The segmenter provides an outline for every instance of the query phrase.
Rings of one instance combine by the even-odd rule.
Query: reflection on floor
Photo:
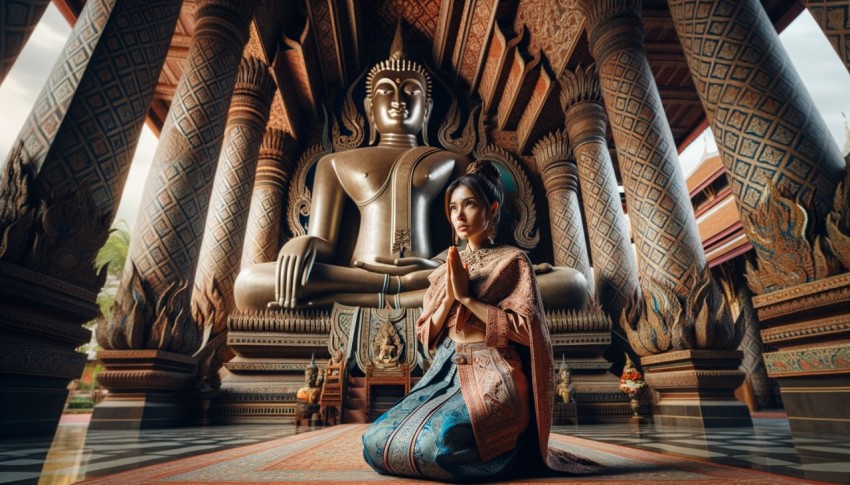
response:
[[[0,441],[0,483],[63,484],[181,458],[264,441],[310,430],[289,425],[250,425],[142,431],[98,431],[87,434],[87,420],[64,419],[54,438],[32,438]],[[759,470],[795,477],[838,483],[850,483],[850,438],[834,436],[792,436],[785,419],[755,419],[753,429],[716,429],[704,433],[674,428],[663,428],[650,425],[633,428],[628,425],[587,425],[554,427],[554,432],[663,453]]]

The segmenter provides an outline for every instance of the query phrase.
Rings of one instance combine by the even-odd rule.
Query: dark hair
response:
[[[499,209],[496,213],[493,223],[498,224],[500,217],[500,213],[504,198],[504,193],[500,181],[500,172],[493,162],[482,160],[477,160],[468,166],[466,174],[453,181],[448,187],[445,193],[445,209],[446,217],[451,220],[449,207],[451,195],[455,189],[462,185],[470,189],[478,201],[488,207],[494,202],[499,202]]]

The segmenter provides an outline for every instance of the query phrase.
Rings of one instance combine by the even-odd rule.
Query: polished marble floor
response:
[[[250,425],[138,431],[100,431],[87,433],[87,420],[83,417],[66,417],[53,438],[31,438],[0,441],[0,484],[64,484],[176,459],[264,441],[310,430],[289,425]],[[785,419],[755,419],[753,429],[717,429],[705,432],[651,426],[602,425],[556,426],[554,432],[689,458],[760,470],[794,477],[836,483],[850,483],[850,438],[834,436],[793,436]]]

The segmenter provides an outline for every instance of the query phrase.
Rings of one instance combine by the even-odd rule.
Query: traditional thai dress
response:
[[[594,464],[559,451],[554,454],[547,449],[554,397],[552,350],[532,266],[524,252],[509,246],[494,246],[460,254],[461,260],[469,266],[470,294],[488,305],[487,322],[482,322],[465,307],[455,304],[440,335],[429,336],[432,316],[446,293],[446,265],[441,266],[429,276],[430,286],[424,298],[424,310],[417,324],[417,333],[421,343],[436,353],[429,369],[408,395],[374,422],[363,436],[364,458],[378,473],[442,480],[466,480],[498,477],[513,472],[521,462],[524,468],[545,463],[553,469],[582,474],[595,470]],[[460,321],[486,331],[484,343],[460,343],[448,338],[446,329]]]

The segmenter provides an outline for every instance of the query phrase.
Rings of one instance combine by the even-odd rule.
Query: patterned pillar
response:
[[[292,139],[289,135],[278,129],[268,129],[264,137],[260,150],[258,166],[251,200],[241,264],[242,269],[254,264],[275,261],[279,250],[283,246],[282,233],[282,223],[285,219],[284,211],[286,203],[285,195],[292,166],[289,156]]]
[[[640,0],[580,0],[579,5],[586,17],[589,46],[598,67],[600,85],[616,146],[637,251],[643,302],[631,301],[622,318],[627,324],[622,325],[635,352],[641,356],[647,382],[661,396],[654,406],[655,423],[701,428],[719,426],[749,426],[752,422],[747,408],[734,398],[734,391],[743,380],[744,374],[738,370],[742,354],[736,350],[741,333],[731,320],[727,304],[708,269],[673,138],[644,49]]]
[[[566,71],[561,79],[561,102],[565,116],[567,132],[572,145],[579,173],[585,218],[587,222],[594,273],[597,299],[611,318],[616,321],[632,296],[639,293],[637,266],[631,245],[629,231],[620,199],[616,177],[606,138],[607,121],[595,66],[575,71]]]
[[[195,274],[195,289],[192,295],[192,314],[199,328],[212,327],[212,335],[216,335],[225,330],[226,318],[233,309],[233,283],[239,271],[239,266],[255,174],[257,170],[257,159],[268,119],[272,96],[275,85],[267,65],[258,58],[242,58],[237,77],[226,128],[224,132],[224,143],[216,172],[198,265],[198,270]]]
[[[201,332],[190,315],[190,298],[216,166],[222,146],[222,138],[242,52],[247,41],[248,23],[259,0],[205,0],[197,2],[195,30],[184,68],[163,127],[141,205],[135,234],[130,247],[112,318],[97,329],[98,340],[103,350],[97,355],[106,368],[99,376],[99,382],[111,391],[109,397],[95,408],[89,429],[175,426],[186,424],[192,401],[185,393],[195,385],[197,371],[203,375],[206,362],[199,366],[197,360],[207,355],[192,356],[202,343]]]
[[[140,208],[140,213],[118,294],[113,317],[105,331],[98,330],[99,345],[107,349],[156,349],[185,354],[195,352],[200,342],[200,334],[189,314],[190,288],[195,274],[214,175],[222,144],[222,137],[243,48],[247,40],[248,23],[257,0],[206,0],[198,2],[196,26],[185,66],[163,128]]]
[[[0,367],[4,376],[0,385],[0,427],[5,435],[53,433],[67,396],[67,381],[79,377],[87,357],[74,349],[89,341],[92,333],[80,325],[100,313],[95,301],[106,274],[96,275],[91,261],[106,238],[126,180],[131,160],[181,7],[180,0],[88,0],[3,169],[0,193]],[[9,23],[21,15],[37,17],[34,11],[41,2],[3,2],[4,63],[13,50],[7,34],[14,35]]]
[[[846,68],[850,71],[850,2],[846,0],[802,0],[805,5],[821,28]]]
[[[181,5],[180,1],[162,0],[153,3],[140,0],[95,0],[87,4],[21,132],[5,167],[0,189],[0,233],[5,232],[6,245],[0,248],[1,258],[95,291],[102,285],[90,263],[105,240],[120,198],[151,98],[169,46]]]
[[[585,235],[578,198],[578,174],[575,162],[566,134],[559,131],[546,136],[534,146],[533,153],[542,177],[548,201],[554,260],[556,266],[571,267],[582,273],[589,283],[593,279],[587,251]],[[594,294],[594,285],[588,285],[588,297],[592,299]]]
[[[50,2],[49,0],[4,0],[1,7],[2,11],[0,30],[0,84],[4,80],[39,21]]]
[[[640,355],[658,354],[674,349],[707,348],[736,348],[736,334],[722,296],[710,276],[671,131],[665,116],[659,93],[645,55],[639,0],[582,0],[579,4],[587,16],[590,48],[597,62],[600,84],[615,142],[638,256],[637,260],[645,302],[651,311],[643,312],[639,328],[624,327],[635,351]],[[697,329],[697,317],[705,305],[709,319],[698,321],[703,327]],[[626,320],[634,324],[634,317]]]
[[[671,0],[668,5],[695,84],[718,144],[747,235],[757,254],[758,271],[750,271],[749,282],[755,293],[763,293],[830,276],[840,271],[827,242],[818,237],[826,232],[822,222],[833,207],[833,199],[838,182],[844,177],[845,161],[787,55],[761,3],[756,0]]]

